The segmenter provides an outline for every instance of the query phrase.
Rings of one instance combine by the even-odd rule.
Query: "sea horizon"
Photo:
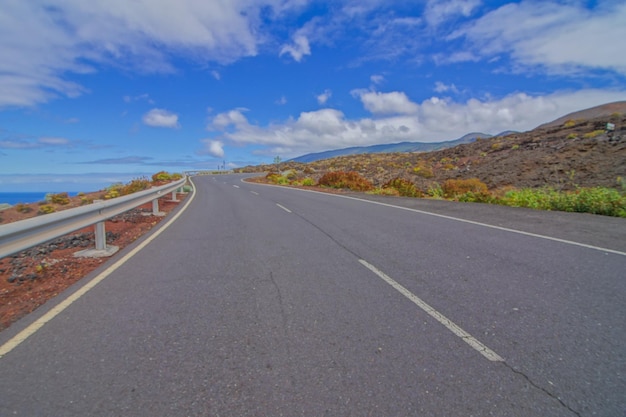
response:
[[[12,206],[22,203],[23,204],[37,203],[38,202],[45,201],[45,196],[48,194],[54,194],[59,192],[41,191],[43,192],[0,192],[0,204],[8,204]],[[69,197],[75,196],[79,193],[76,192],[69,192]]]

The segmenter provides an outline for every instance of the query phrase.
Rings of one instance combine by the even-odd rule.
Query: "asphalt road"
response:
[[[241,182],[241,175],[195,177],[196,195],[178,219],[124,263],[101,274],[109,266],[137,248],[128,248],[97,272],[0,335],[0,416],[593,416],[624,416],[626,407],[626,220],[596,216],[545,212],[481,205],[370,196],[359,199]],[[53,317],[56,304],[94,278],[99,283]],[[7,352],[8,341],[42,317],[49,317],[38,330]]]

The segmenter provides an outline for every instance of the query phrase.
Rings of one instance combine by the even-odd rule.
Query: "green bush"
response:
[[[47,202],[53,204],[66,205],[70,203],[70,199],[68,194],[69,193],[65,192],[63,193],[51,194],[47,194],[45,198]]]
[[[503,199],[504,203],[511,206],[524,207],[547,210],[590,213],[595,214],[619,217],[626,217],[626,195],[614,189],[602,187],[577,188],[577,190],[569,192],[557,191],[549,187],[538,189],[530,189],[512,190],[506,193]]]
[[[51,205],[43,205],[39,207],[38,214],[41,215],[48,214],[52,213],[56,211],[55,207]]]
[[[164,182],[169,181],[172,179],[171,175],[167,172],[165,171],[161,171],[152,175],[152,181],[155,182]]]

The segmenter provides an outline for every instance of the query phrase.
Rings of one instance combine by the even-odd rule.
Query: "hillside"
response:
[[[344,156],[307,163],[287,162],[279,164],[282,172],[291,171],[290,175],[300,178],[308,177],[317,180],[327,171],[355,171],[378,187],[395,178],[402,178],[410,181],[423,191],[448,179],[478,178],[486,184],[492,192],[513,188],[540,187],[547,185],[566,190],[581,186],[587,187],[595,186],[618,187],[618,178],[626,178],[626,106],[608,106],[612,113],[586,119],[565,119],[557,125],[552,124],[544,125],[530,131],[483,139],[451,148],[429,152],[382,153]],[[260,172],[276,170],[274,165],[263,165],[237,170],[241,172]],[[615,131],[609,134],[605,130],[608,122],[615,124]],[[624,109],[620,114],[614,109]]]

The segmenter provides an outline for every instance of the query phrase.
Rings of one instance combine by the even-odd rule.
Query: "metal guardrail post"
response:
[[[103,222],[98,222],[95,226],[95,246],[96,250],[105,250],[106,248],[106,238],[105,223]]]
[[[106,249],[106,238],[105,223],[103,222],[96,223],[94,228],[95,240],[95,247],[97,251],[102,251]],[[99,203],[105,200],[97,200],[99,199],[93,201],[93,203]]]

